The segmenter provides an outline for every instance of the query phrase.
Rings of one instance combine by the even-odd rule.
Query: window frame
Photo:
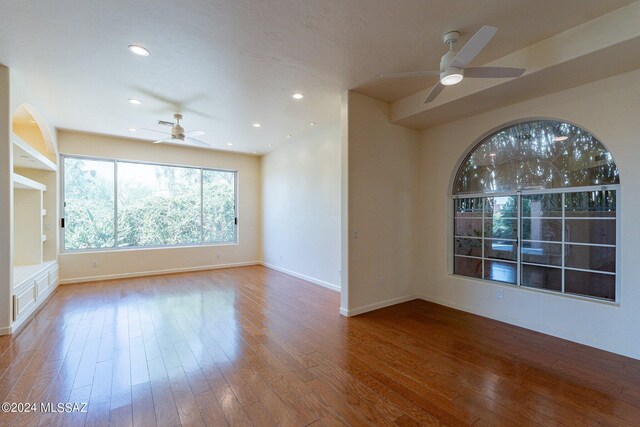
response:
[[[106,157],[60,153],[60,170],[59,177],[60,193],[60,205],[59,209],[61,221],[65,219],[65,162],[67,158],[80,160],[112,162],[114,166],[114,246],[102,248],[67,249],[65,243],[65,236],[66,228],[59,222],[59,253],[64,254],[76,254],[89,252],[94,253],[104,252],[150,250],[178,248],[201,247],[207,247],[239,245],[239,232],[240,222],[238,204],[239,197],[238,170],[234,169],[215,168],[181,164]],[[191,243],[167,245],[132,246],[118,247],[118,163],[124,163],[168,167],[195,169],[200,171],[200,243]],[[222,172],[233,173],[234,177],[234,216],[235,220],[234,235],[234,240],[227,242],[204,242],[204,186],[203,177],[204,171]]]
[[[621,224],[620,217],[621,207],[621,184],[567,187],[548,189],[536,189],[502,192],[470,193],[451,195],[452,218],[452,232],[450,233],[452,245],[449,255],[451,260],[451,275],[459,278],[517,289],[554,295],[610,305],[620,306],[621,294],[620,266],[621,262]],[[565,292],[564,274],[562,274],[562,287],[560,291],[524,286],[522,284],[522,270],[521,249],[523,241],[522,236],[522,216],[521,204],[522,196],[579,192],[589,192],[592,191],[616,191],[616,210],[615,217],[606,217],[609,219],[614,218],[616,222],[616,240],[615,247],[616,251],[615,260],[616,265],[615,272],[615,299],[611,300],[597,297],[570,293]],[[518,208],[517,217],[517,248],[516,269],[516,283],[513,284],[484,278],[484,274],[481,278],[467,276],[455,273],[455,258],[458,257],[478,259],[482,259],[484,273],[484,221],[483,219],[482,250],[482,257],[471,257],[455,254],[456,239],[465,236],[456,236],[455,230],[456,200],[461,199],[476,198],[507,197],[515,195]],[[562,241],[562,255],[563,263],[560,268],[563,273],[565,269],[580,271],[585,271],[606,274],[598,271],[564,267],[565,243],[565,207],[563,195],[562,204]],[[589,219],[597,219],[600,217],[589,217]],[[590,246],[600,246],[598,243]]]

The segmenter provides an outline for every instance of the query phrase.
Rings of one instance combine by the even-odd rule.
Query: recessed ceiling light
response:
[[[131,132],[135,132],[138,131],[134,128],[129,128],[127,129]]]
[[[231,146],[234,144],[230,142],[229,143],[228,141],[227,146]]]
[[[138,105],[142,104],[142,101],[139,100],[134,98],[132,98],[128,100],[130,104]]]
[[[295,93],[292,95],[292,99],[293,98],[297,100],[303,99],[304,97],[305,96],[301,93]]]
[[[272,144],[268,144],[269,147],[272,147],[274,145]]]
[[[145,48],[139,45],[130,45],[128,48],[131,52],[137,55],[141,56],[145,56],[145,57],[150,55],[150,52]]]
[[[290,134],[286,134],[286,138],[290,138],[293,136]]]
[[[554,139],[555,142],[559,142],[564,141],[568,139],[568,136],[556,136]]]
[[[256,128],[260,128],[262,125],[259,123],[253,123],[252,126]]]
[[[316,122],[310,122],[309,125],[311,126],[315,126],[316,124]]]

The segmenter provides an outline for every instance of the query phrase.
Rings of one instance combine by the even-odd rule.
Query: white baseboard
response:
[[[11,334],[12,329],[10,328],[12,327],[3,327],[1,328],[0,329],[0,336],[3,335],[7,335]]]
[[[415,295],[409,295],[407,296],[399,297],[363,306],[353,309],[348,310],[341,307],[340,310],[340,314],[344,316],[349,317],[375,310],[398,304],[420,298]]]
[[[90,276],[77,278],[61,279],[59,284],[68,284],[90,282],[139,277],[178,273],[202,271],[238,267],[257,265],[262,264],[258,261],[251,261],[249,262],[244,262],[223,264],[204,266],[180,268],[135,272],[106,275],[96,276]]]
[[[339,292],[341,291],[341,287],[337,285],[324,281],[290,270],[271,264],[270,264],[263,261],[259,263],[266,267],[304,280],[323,287]]]

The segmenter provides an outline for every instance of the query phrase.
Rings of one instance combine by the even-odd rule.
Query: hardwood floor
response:
[[[0,413],[0,426],[62,425],[119,426],[221,426],[452,425],[506,425],[535,426],[640,425],[640,362],[418,300],[348,319],[338,315],[339,294],[263,267],[242,268],[63,286],[17,337],[0,337],[0,395],[5,402],[88,402],[87,412],[63,413]]]

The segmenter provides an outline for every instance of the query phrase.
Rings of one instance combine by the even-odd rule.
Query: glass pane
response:
[[[609,244],[614,245],[616,241],[616,223],[615,219],[565,219],[565,239],[567,242],[601,244]]]
[[[507,260],[511,260],[515,261],[517,258],[517,247],[515,241],[491,240],[485,240],[485,257],[490,258],[502,259]]]
[[[487,260],[484,261],[485,269],[484,278],[490,280],[498,281],[502,282],[515,284],[516,280],[517,269],[515,263],[511,263]]]
[[[560,291],[562,290],[562,269],[542,266],[534,266],[523,264],[522,267],[522,285],[528,287]]]
[[[539,264],[562,266],[562,243],[523,242],[521,252],[521,261]]]
[[[478,257],[482,257],[482,239],[455,238],[455,254],[460,255],[474,256]]]
[[[522,219],[522,236],[524,240],[555,241],[562,241],[562,219],[540,219],[534,218],[532,219]]]
[[[570,217],[615,217],[616,213],[616,191],[593,191],[591,192],[585,192],[567,193],[565,196],[565,216]]]
[[[568,267],[611,272],[615,272],[616,260],[616,249],[612,247],[604,247],[577,245],[565,245],[565,255],[566,259],[565,264]]]
[[[485,237],[490,238],[498,238],[517,239],[517,219],[501,219],[497,218],[495,219],[485,219]]]
[[[118,166],[118,247],[157,246],[200,243],[202,238],[201,233],[201,221],[200,170],[196,169],[120,162]]]
[[[516,196],[505,196],[503,197],[489,197],[485,199],[485,212],[494,219],[507,218],[517,218],[517,200]]]
[[[487,193],[514,191],[526,189],[543,189],[614,184],[619,183],[618,171],[611,155],[598,140],[585,130],[567,123],[551,120],[537,120],[511,125],[494,133],[479,143],[465,160],[458,171],[454,185],[454,194]]]
[[[114,162],[69,158],[64,158],[64,183],[65,221],[64,244],[66,250],[109,248],[114,246],[115,240]]]
[[[565,270],[565,292],[569,293],[615,300],[615,275],[608,275],[604,274],[569,270]]]
[[[483,204],[484,200],[483,198],[466,198],[464,199],[456,199],[454,203],[455,213],[455,217],[482,217]]]
[[[482,237],[482,219],[466,218],[455,218],[455,236],[463,236]]]
[[[548,194],[530,195],[522,196],[522,215],[525,217],[562,217],[562,193],[555,193],[553,194]]]
[[[454,273],[460,275],[468,276],[471,277],[482,278],[482,260],[480,259],[468,258],[455,256]]]
[[[204,230],[204,241],[208,243],[215,242],[236,242],[235,209],[235,172],[204,170],[203,172]]]

